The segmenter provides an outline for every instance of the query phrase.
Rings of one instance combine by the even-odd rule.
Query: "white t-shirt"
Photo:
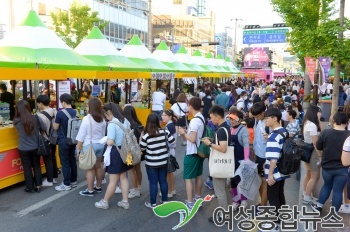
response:
[[[152,111],[162,111],[164,109],[164,105],[166,100],[166,95],[163,93],[159,91],[152,93]]]
[[[171,108],[172,111],[173,109],[174,114],[179,117],[185,116],[185,113],[181,112],[183,111],[185,112],[188,112],[188,108],[187,103],[181,102],[177,103],[174,103]],[[180,110],[179,105],[181,108],[181,109]],[[182,108],[182,111],[181,111],[181,110]]]
[[[239,110],[240,110],[244,109],[245,105],[244,106],[244,101],[241,97],[237,102],[237,104],[236,108]]]
[[[90,132],[90,121],[88,117],[90,117],[92,124],[92,143],[99,143],[100,140],[105,136],[106,128],[106,123],[104,120],[101,122],[96,122],[90,114],[83,118],[79,131],[77,135],[76,140],[83,142],[83,146],[91,144],[90,143],[90,137],[91,139]]]
[[[203,116],[201,113],[197,113],[194,117],[193,120],[192,118],[188,127],[187,134],[189,135],[193,130],[193,132],[197,132],[197,140],[196,138],[197,145],[196,147],[196,144],[189,141],[187,141],[186,154],[188,155],[197,154],[197,146],[199,146],[200,144],[200,139],[203,133],[204,129],[204,125],[202,121],[202,120],[198,118],[194,118],[197,116],[201,117],[203,120],[204,121],[205,121]]]
[[[307,143],[312,143],[311,136],[318,136],[319,134],[319,132],[317,130],[317,125],[314,123],[310,121],[307,121],[304,126],[303,132],[304,140]]]
[[[287,111],[285,110],[283,111],[281,111],[282,117],[281,119],[284,121],[287,121]]]
[[[350,152],[350,137],[348,137],[345,141],[343,145],[343,151],[348,152]]]

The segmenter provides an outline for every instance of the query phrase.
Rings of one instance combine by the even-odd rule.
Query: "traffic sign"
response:
[[[243,44],[255,44],[274,43],[286,43],[286,34],[288,31],[288,29],[266,29],[262,30],[244,30],[243,33]]]

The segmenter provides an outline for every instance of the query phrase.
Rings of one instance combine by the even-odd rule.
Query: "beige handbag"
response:
[[[225,153],[223,153],[219,151],[212,148],[211,147],[211,152],[209,158],[209,168],[210,176],[214,178],[233,178],[235,174],[235,166],[234,151],[234,147],[232,146],[228,146],[229,144],[230,137],[228,132],[226,128],[221,128],[224,129],[227,135],[228,140],[227,143],[227,149]],[[215,137],[216,137],[215,144],[218,145],[218,141],[217,134],[216,132]]]
[[[93,168],[96,162],[96,157],[95,153],[93,149],[92,142],[92,122],[90,117],[88,116],[87,116],[90,122],[90,143],[89,147],[84,153],[79,155],[79,168],[83,170],[88,170]]]

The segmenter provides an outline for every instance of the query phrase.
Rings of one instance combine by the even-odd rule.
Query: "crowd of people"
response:
[[[332,192],[332,204],[337,212],[350,214],[350,177],[349,166],[350,154],[349,133],[350,103],[345,103],[344,112],[339,112],[333,115],[331,128],[321,130],[321,109],[317,106],[310,106],[305,114],[301,105],[304,93],[304,84],[301,76],[288,79],[279,79],[270,82],[264,81],[255,82],[238,80],[231,82],[216,84],[209,83],[199,86],[196,96],[189,98],[178,88],[171,97],[172,105],[170,109],[164,109],[166,98],[163,88],[154,92],[152,98],[152,113],[148,116],[145,128],[140,122],[133,107],[129,105],[122,109],[118,104],[110,103],[103,105],[98,98],[91,97],[87,103],[87,114],[83,119],[76,139],[78,144],[72,145],[66,142],[69,116],[76,117],[77,113],[72,107],[73,97],[68,94],[61,95],[59,99],[64,109],[57,112],[49,107],[49,98],[45,95],[40,95],[36,100],[41,112],[37,118],[31,113],[28,103],[22,99],[17,103],[14,118],[14,124],[19,134],[19,150],[25,173],[26,192],[40,191],[40,186],[51,186],[57,182],[57,163],[54,157],[56,145],[52,145],[52,155],[44,159],[48,178],[42,182],[39,159],[36,153],[37,136],[40,130],[49,134],[51,122],[58,135],[58,146],[63,175],[63,182],[54,188],[58,191],[66,191],[77,186],[77,172],[76,155],[87,150],[91,142],[97,159],[96,163],[92,169],[86,171],[87,189],[79,193],[83,196],[92,196],[97,192],[102,192],[102,185],[105,180],[105,173],[109,173],[109,182],[104,198],[94,204],[97,208],[108,209],[110,200],[116,192],[122,192],[122,198],[117,205],[125,209],[130,209],[129,199],[142,195],[142,178],[141,165],[145,165],[149,184],[149,201],[145,202],[145,206],[152,208],[159,203],[167,202],[176,195],[175,182],[175,174],[167,172],[167,159],[169,154],[176,156],[176,139],[181,138],[186,150],[183,163],[183,176],[186,193],[185,203],[190,210],[202,195],[203,184],[214,190],[219,206],[228,208],[226,178],[215,178],[209,177],[203,181],[204,159],[198,155],[198,147],[201,142],[215,150],[225,153],[229,145],[234,147],[235,164],[233,168],[238,169],[241,160],[251,160],[257,164],[257,171],[262,180],[259,189],[259,206],[271,205],[276,207],[276,211],[287,203],[284,196],[285,180],[291,176],[281,174],[277,165],[280,159],[285,137],[295,137],[315,146],[309,163],[304,162],[306,173],[303,177],[303,186],[302,203],[320,211]],[[122,146],[124,132],[118,123],[133,130],[143,152],[141,164],[129,166],[123,162],[117,148]],[[230,183],[233,210],[247,206],[247,197],[237,192],[237,179],[232,179]],[[202,138],[206,124],[217,134],[214,139]],[[109,163],[105,164],[102,158],[107,146],[111,146]],[[321,169],[324,184],[319,194],[314,192],[321,175]],[[99,141],[107,135],[106,147]],[[158,189],[161,200],[157,203]],[[274,230],[278,231],[279,219]],[[131,181],[130,189],[127,172]],[[208,219],[213,223],[213,217]]]

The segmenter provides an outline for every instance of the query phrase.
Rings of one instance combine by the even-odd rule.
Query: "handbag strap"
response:
[[[229,145],[229,137],[227,129],[225,127],[221,127],[217,130],[222,129],[224,129],[227,136],[227,148]],[[216,139],[216,143],[214,144],[219,145],[219,142],[217,136],[218,133],[215,134]]]
[[[90,124],[90,144],[92,144],[92,121],[89,115],[86,117],[88,117]]]

